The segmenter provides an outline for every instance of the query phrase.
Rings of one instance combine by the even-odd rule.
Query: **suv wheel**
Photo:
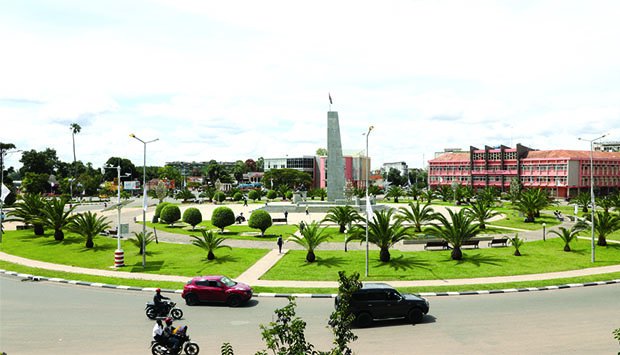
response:
[[[422,321],[424,315],[422,311],[420,309],[414,308],[410,310],[408,314],[408,318],[409,320],[412,324],[419,323]]]
[[[372,318],[370,314],[365,312],[357,315],[356,320],[358,326],[361,327],[368,327],[370,326],[372,322]]]

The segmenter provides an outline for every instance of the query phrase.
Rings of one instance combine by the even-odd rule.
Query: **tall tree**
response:
[[[70,196],[73,197],[73,183],[77,174],[76,169],[76,158],[75,139],[75,135],[81,131],[81,127],[80,125],[76,123],[72,123],[70,126],[72,137],[73,158],[73,163],[72,176],[70,180]]]
[[[48,148],[44,151],[38,152],[36,150],[24,151],[20,160],[22,166],[19,173],[23,176],[28,172],[39,174],[46,174],[50,175],[55,174],[60,162],[57,156],[56,150]]]
[[[248,159],[245,161],[245,165],[248,172],[256,172],[257,170],[257,162],[252,159]]]
[[[308,190],[312,184],[312,177],[308,173],[292,169],[283,169],[272,169],[264,173],[262,180],[263,186],[271,187],[271,183],[273,180],[273,189],[278,189],[281,185],[285,185],[294,190],[302,186],[304,186]]]

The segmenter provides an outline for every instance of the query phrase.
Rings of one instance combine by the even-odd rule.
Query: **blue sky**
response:
[[[44,1],[0,1],[0,123],[0,141],[14,143],[20,150],[54,148],[63,161],[72,161],[70,123],[79,123],[83,129],[76,137],[77,159],[99,166],[111,156],[122,156],[142,165],[142,145],[129,137],[130,132],[145,140],[160,138],[148,147],[148,165],[162,165],[167,161],[237,160],[312,155],[320,147],[326,147],[328,92],[334,98],[333,110],[339,111],[343,150],[347,152],[363,152],[368,125],[376,126],[368,140],[373,169],[385,162],[406,161],[410,167],[419,167],[436,152],[449,148],[520,143],[538,149],[589,149],[589,144],[576,138],[593,138],[609,132],[609,140],[620,140],[620,3],[616,1],[318,1],[304,3],[285,1]],[[6,164],[18,166],[19,155],[12,155]]]

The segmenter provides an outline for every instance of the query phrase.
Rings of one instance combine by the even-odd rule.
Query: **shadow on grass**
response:
[[[46,241],[41,244],[46,245],[53,245],[62,244],[67,245],[78,244],[82,243],[85,244],[85,239],[79,238],[69,238],[65,237],[62,241],[59,241],[55,240],[53,235],[51,235],[51,239]]]
[[[147,266],[143,268],[141,262],[135,263],[134,265],[130,266],[129,267],[127,271],[132,272],[140,273],[152,271],[160,271],[164,265],[164,261],[159,260],[157,261],[148,261],[147,259],[146,265]],[[149,254],[147,251],[147,255]]]
[[[456,261],[457,265],[460,265],[469,263],[479,267],[483,265],[489,265],[498,266],[502,265],[505,260],[502,258],[487,255],[479,254],[469,254],[467,255],[463,254],[463,259]],[[455,260],[449,259],[440,262],[454,262]]]
[[[428,266],[430,265],[428,261],[421,261],[416,259],[412,257],[405,258],[404,255],[400,255],[397,257],[392,257],[388,263],[380,262],[374,265],[379,268],[390,268],[396,271],[403,271],[410,270],[414,268],[418,268],[426,270],[432,273],[432,269]]]
[[[330,268],[339,267],[343,265],[344,263],[344,258],[338,256],[324,257],[318,257],[318,255],[315,261],[316,262],[311,263],[305,262],[305,256],[304,259],[304,263],[300,265],[303,267],[308,266],[314,264],[319,267],[325,267]]]
[[[90,251],[99,252],[103,251],[108,252],[116,249],[116,246],[110,245],[98,245],[95,241],[93,248],[87,248],[85,247],[80,250],[80,252],[88,252]],[[83,243],[85,244],[86,242],[84,239]]]

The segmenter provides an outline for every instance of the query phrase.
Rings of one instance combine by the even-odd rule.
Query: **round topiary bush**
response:
[[[214,200],[221,203],[221,202],[225,201],[226,197],[225,193],[219,191],[215,193],[213,197]]]
[[[158,204],[155,210],[154,217],[154,219],[159,218],[160,218],[161,212],[163,209],[165,207],[172,204],[169,202],[162,202]]]
[[[182,221],[192,226],[192,229],[195,229],[195,226],[202,222],[202,216],[201,211],[196,208],[192,207],[186,209],[183,214]]]
[[[181,218],[181,213],[179,207],[175,205],[169,204],[162,209],[159,217],[161,221],[167,224],[173,225],[176,222]]]
[[[274,190],[269,190],[267,193],[267,198],[271,200],[276,198],[277,196],[277,192]]]
[[[235,201],[239,201],[243,198],[243,194],[240,192],[236,192],[233,196],[233,200]]]
[[[250,190],[248,194],[248,198],[254,201],[262,199],[261,198],[261,194],[259,191],[255,190]]]
[[[286,198],[290,200],[291,199],[293,198],[293,192],[291,191],[287,191],[286,194]]]
[[[250,216],[248,223],[248,227],[261,230],[261,236],[264,236],[265,231],[272,225],[272,219],[269,213],[263,210],[255,210]]]
[[[219,228],[223,232],[225,227],[229,226],[235,223],[235,216],[233,210],[228,207],[223,206],[215,209],[212,214],[211,220],[211,224]]]

